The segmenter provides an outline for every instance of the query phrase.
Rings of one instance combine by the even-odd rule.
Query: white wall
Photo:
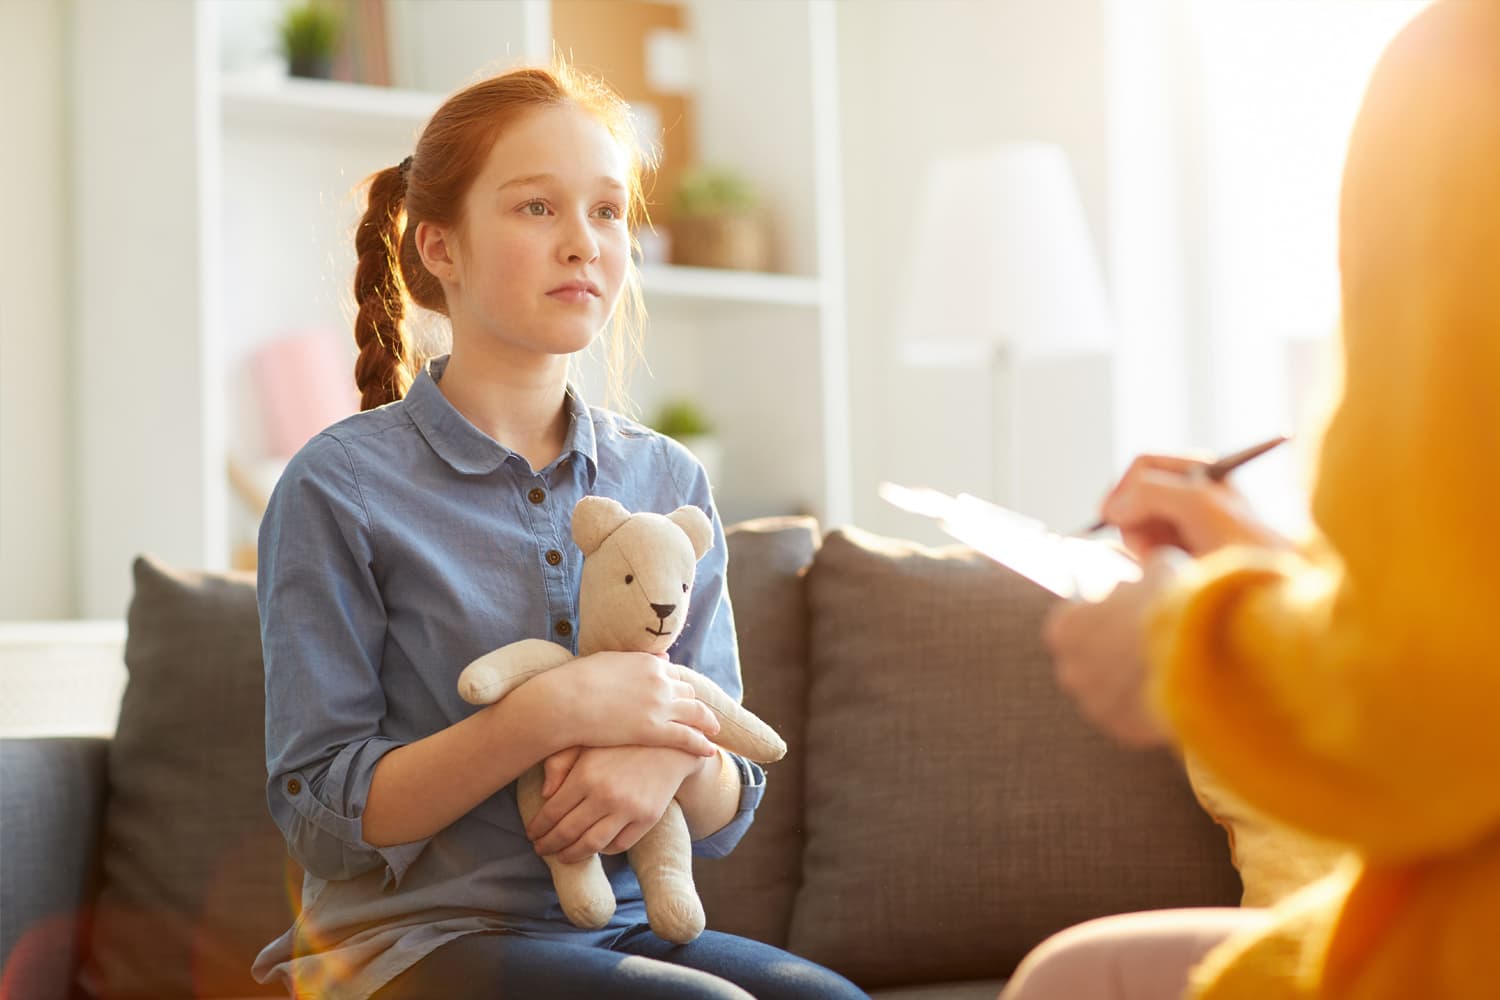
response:
[[[897,366],[893,317],[900,313],[905,261],[923,167],[934,156],[1016,140],[1039,139],[1061,144],[1071,160],[1097,250],[1107,246],[1106,19],[1102,0],[931,0],[921,3],[843,4],[839,6],[844,177],[854,451],[854,521],[875,531],[938,541],[937,531],[879,501],[874,489],[881,479],[920,480],[922,484],[988,494],[992,488],[990,456],[997,447],[990,373],[949,370],[925,375]]]
[[[212,5],[75,0],[69,34],[74,252],[68,274],[68,297],[75,301],[76,452],[78,459],[76,564],[82,617],[118,617],[125,612],[131,590],[132,558],[145,551],[176,565],[219,569],[228,562],[223,547],[227,501],[217,334],[218,241],[209,237],[217,178],[217,74]]]
[[[72,466],[69,324],[71,304],[66,281],[70,216],[65,37],[69,5],[51,0],[6,0],[0,3],[0,94],[8,95],[0,107],[0,189],[6,193],[6,238],[0,242],[0,619],[52,619],[73,616],[77,603],[72,570],[73,550],[71,530],[75,484]]]

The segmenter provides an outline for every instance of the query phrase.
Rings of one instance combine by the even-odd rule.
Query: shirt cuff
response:
[[[760,766],[737,755],[726,752],[738,769],[742,785],[738,811],[732,820],[719,830],[692,844],[692,854],[697,857],[720,858],[728,855],[741,840],[754,820],[755,811],[761,802],[765,789],[765,773]]]
[[[320,785],[313,784],[304,772],[286,772],[279,777],[278,790],[283,802],[302,820],[288,839],[295,858],[316,876],[327,879],[349,879],[385,864],[384,890],[395,889],[432,838],[381,847],[369,843],[363,838],[362,818],[376,762],[401,743],[377,738],[343,748],[326,771]]]

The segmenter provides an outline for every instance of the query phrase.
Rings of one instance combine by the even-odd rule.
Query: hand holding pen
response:
[[[1286,548],[1290,543],[1255,517],[1243,497],[1225,481],[1231,471],[1287,441],[1282,435],[1210,462],[1178,456],[1146,455],[1138,456],[1102,504],[1100,521],[1090,531],[1109,526],[1117,527],[1127,548],[1140,560],[1157,547],[1172,546],[1196,557],[1233,543]]]

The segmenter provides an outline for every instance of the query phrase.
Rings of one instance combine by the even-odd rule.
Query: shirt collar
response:
[[[502,445],[477,428],[452,406],[438,386],[450,358],[447,354],[429,361],[413,382],[403,401],[404,408],[429,445],[448,465],[461,474],[486,474],[492,472],[516,453]],[[562,454],[574,453],[586,460],[589,485],[592,486],[597,474],[597,450],[593,422],[589,408],[576,387],[570,383],[565,394],[565,404],[570,418]]]

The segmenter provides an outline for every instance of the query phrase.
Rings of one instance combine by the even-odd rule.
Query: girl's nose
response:
[[[570,224],[560,246],[561,253],[566,263],[590,262],[598,257],[598,243],[586,219],[581,219]]]

